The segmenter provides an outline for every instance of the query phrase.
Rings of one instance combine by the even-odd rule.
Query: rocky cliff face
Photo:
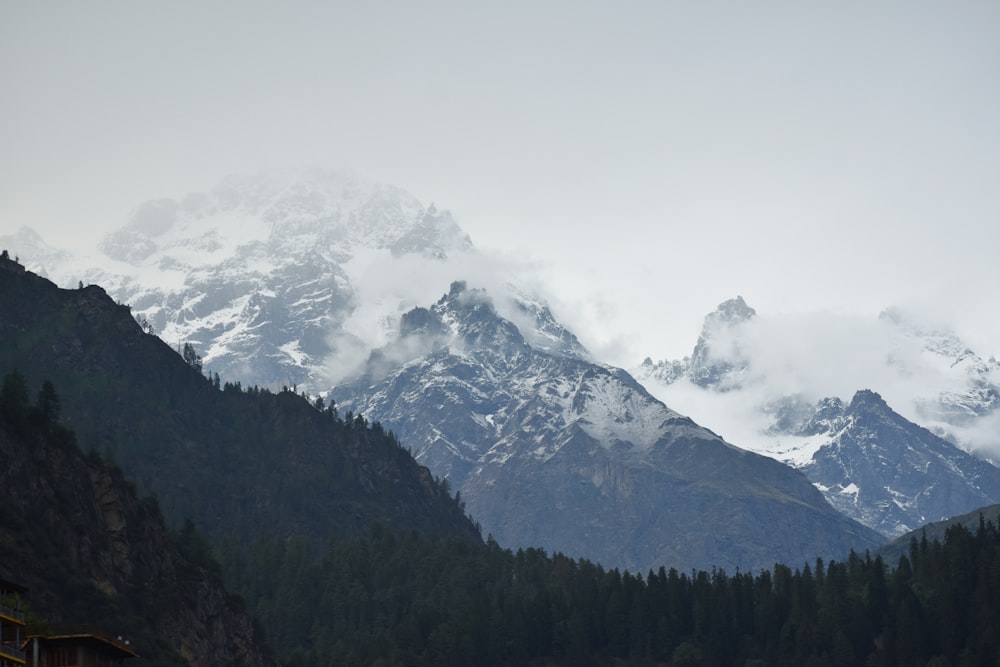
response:
[[[655,362],[648,357],[634,373],[642,380],[652,380],[668,385],[681,380],[687,380],[696,386],[724,391],[741,387],[741,376],[750,364],[746,352],[739,343],[742,326],[756,316],[756,311],[747,305],[741,295],[720,304],[717,309],[705,317],[701,332],[691,355],[680,360],[663,360]]]
[[[74,446],[39,433],[16,434],[5,424],[0,424],[0,503],[4,507],[0,551],[0,575],[29,587],[28,600],[33,612],[54,626],[98,626],[110,635],[126,635],[140,656],[139,664],[174,664],[168,656],[180,657],[191,665],[273,666],[277,664],[249,617],[225,590],[216,575],[184,557],[169,536],[154,501],[140,498],[118,470],[92,457],[86,460]]]
[[[828,400],[805,425],[805,433],[816,432],[824,425],[828,428],[821,435],[827,442],[819,447],[803,470],[835,507],[852,517],[888,536],[896,537],[927,523],[958,515],[1000,499],[1000,469],[969,454],[895,413],[876,392],[860,390],[846,407],[841,404],[840,414],[834,414],[836,404]]]

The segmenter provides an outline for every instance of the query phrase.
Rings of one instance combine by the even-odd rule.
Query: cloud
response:
[[[896,346],[892,334],[884,323],[876,318],[820,312],[755,317],[738,328],[721,333],[723,345],[713,345],[712,350],[739,350],[740,356],[750,362],[748,384],[767,385],[767,392],[779,395],[800,394],[809,400],[817,400],[830,395],[849,398],[857,389],[887,385],[896,374],[887,364]],[[913,356],[914,350],[900,350],[907,359]]]
[[[965,347],[929,314],[908,314],[898,323],[890,319],[826,312],[785,314],[763,314],[733,327],[719,329],[711,340],[710,361],[747,364],[739,379],[739,389],[723,392],[703,389],[683,380],[668,386],[651,384],[650,390],[668,405],[712,429],[734,444],[757,450],[775,451],[775,437],[765,433],[771,422],[761,408],[788,397],[813,404],[821,398],[836,396],[848,403],[857,390],[870,389],[879,392],[891,408],[908,419],[950,437],[966,448],[1000,454],[1000,412],[959,423],[940,421],[939,399],[945,394],[960,398],[969,392],[976,374],[969,375],[969,362],[955,363]],[[984,377],[996,384],[1000,371],[995,368]],[[926,349],[929,343],[938,347],[937,352]]]
[[[992,413],[977,419],[969,425],[951,428],[951,432],[956,439],[966,445],[971,450],[985,457],[996,465],[1000,466],[1000,410],[996,410]]]
[[[483,290],[493,302],[499,314],[512,320],[518,315],[511,296],[515,289],[533,292],[539,288],[530,277],[533,271],[530,265],[520,260],[500,254],[476,251],[454,254],[443,260],[411,254],[393,257],[388,251],[361,251],[346,266],[354,292],[353,305],[349,316],[329,333],[328,343],[333,351],[323,364],[328,382],[335,384],[357,374],[373,350],[380,350],[396,339],[401,316],[416,307],[429,307],[449,291],[451,283],[464,280],[470,289]],[[384,351],[387,361],[402,362],[413,358],[424,349],[413,342]]]
[[[646,383],[647,389],[672,409],[683,414],[716,433],[732,444],[756,451],[768,449],[773,439],[765,434],[769,420],[759,408],[761,395],[750,391],[717,392],[696,386],[685,379],[669,385]]]

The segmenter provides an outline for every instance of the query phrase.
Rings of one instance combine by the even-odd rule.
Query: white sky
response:
[[[705,313],[737,293],[761,312],[834,311],[875,315],[884,305],[899,304],[947,318],[981,355],[1000,354],[1000,2],[504,2],[127,2],[3,2],[0,6],[0,234],[30,225],[56,246],[80,243],[125,223],[129,210],[146,199],[208,189],[227,174],[298,165],[348,167],[451,210],[479,248],[540,262],[557,294],[556,310],[603,361],[624,365],[690,353]]]

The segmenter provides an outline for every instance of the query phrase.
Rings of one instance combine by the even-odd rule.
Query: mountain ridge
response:
[[[519,327],[499,314],[484,290],[471,289],[461,280],[429,308],[417,308],[404,316],[398,338],[370,357],[367,370],[329,393],[343,407],[378,419],[397,432],[413,449],[415,458],[445,476],[460,492],[470,511],[497,540],[512,545],[542,544],[545,548],[577,554],[614,566],[640,569],[665,563],[678,566],[766,567],[775,561],[776,549],[803,548],[802,540],[783,539],[759,525],[770,510],[786,517],[787,525],[823,525],[807,538],[805,547],[788,558],[811,560],[813,551],[873,547],[880,539],[832,510],[802,475],[767,458],[738,449],[653,398],[624,370],[591,362],[582,347],[540,349],[528,344]],[[742,522],[721,526],[711,513],[731,517],[735,510]]]
[[[836,508],[891,537],[909,531],[922,524],[952,516],[1000,498],[1000,469],[961,450],[894,412],[877,393],[866,389],[856,393],[850,404],[844,408],[843,422],[826,433],[830,441],[818,449],[804,471]]]
[[[76,445],[74,434],[57,423],[60,407],[68,407],[48,384],[44,410],[23,405],[17,397],[27,398],[27,387],[17,374],[6,376],[0,408],[0,454],[5,462],[0,474],[0,504],[3,516],[0,527],[0,577],[27,587],[31,612],[55,627],[98,627],[109,634],[129,637],[140,658],[136,663],[152,665],[202,664],[265,667],[278,666],[255,624],[238,600],[226,592],[211,564],[188,557],[167,531],[154,497],[139,498],[120,470],[94,455],[85,458]]]
[[[768,348],[763,334],[775,334],[774,329],[754,329],[758,316],[740,297],[723,303],[707,316],[693,356],[674,362],[646,360],[636,371],[639,378],[663,395],[676,395],[663,387],[688,383],[705,404],[742,409],[744,422],[761,424],[756,439],[748,438],[754,450],[801,468],[837,509],[888,536],[899,535],[923,523],[964,512],[972,507],[1000,499],[1000,469],[943,439],[941,423],[931,419],[926,428],[904,418],[872,390],[857,390],[847,405],[837,395],[810,401],[801,391],[822,391],[803,368],[790,377],[772,357],[782,360],[781,351]],[[911,323],[899,309],[887,309],[879,315],[880,344],[888,345],[884,360],[887,377],[908,377],[916,385],[922,373],[949,379],[951,391],[932,386],[914,408],[920,414],[950,414],[958,416],[949,423],[956,427],[990,415],[995,409],[993,393],[1000,390],[989,381],[992,366],[978,357],[952,333]],[[768,372],[786,373],[773,379]]]
[[[389,433],[359,416],[348,423],[328,407],[322,409],[289,390],[276,393],[232,383],[213,383],[156,337],[142,330],[126,306],[115,304],[98,285],[67,291],[7,260],[0,269],[0,368],[19,367],[32,384],[50,378],[67,398],[64,421],[98,452],[109,451],[144,492],[156,492],[165,515],[174,522],[190,517],[215,540],[233,532],[246,542],[266,523],[282,534],[311,536],[319,545],[332,536],[364,532],[372,522],[480,539],[476,530],[426,469],[416,464]],[[296,480],[297,489],[285,488],[286,480]]]

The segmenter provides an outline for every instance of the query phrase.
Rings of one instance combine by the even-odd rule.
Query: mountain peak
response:
[[[323,170],[288,170],[227,177],[208,192],[193,192],[179,199],[165,198],[150,200],[138,206],[125,226],[106,235],[99,247],[110,258],[136,265],[169,259],[193,266],[238,257],[239,249],[258,245],[270,255],[295,256],[314,251],[350,256],[354,248],[387,249],[395,256],[413,254],[442,259],[452,253],[471,250],[471,242],[449,214],[433,205],[425,208],[415,197],[398,187],[365,181],[351,172]]]
[[[739,349],[731,348],[735,341],[730,334],[738,327],[756,316],[756,311],[747,305],[741,295],[721,303],[716,310],[706,316],[702,330],[691,357],[689,372],[692,382],[703,387],[714,385],[724,390],[738,387],[740,383],[739,374],[747,368],[748,363]]]
[[[756,311],[746,303],[741,295],[721,302],[716,309],[704,317],[702,329],[691,356],[680,360],[654,362],[648,356],[634,372],[641,379],[649,379],[667,385],[684,378],[703,388],[711,387],[722,392],[740,388],[742,381],[742,376],[749,367],[749,360],[739,344],[738,329],[756,316]]]
[[[471,511],[498,540],[517,546],[534,545],[601,560],[604,564],[641,569],[666,562],[681,568],[712,563],[726,567],[759,567],[787,547],[799,550],[788,557],[813,557],[827,548],[774,538],[773,531],[727,520],[704,541],[706,523],[717,520],[716,508],[725,506],[738,515],[790,524],[818,521],[824,525],[822,540],[864,541],[873,537],[833,512],[804,478],[776,462],[738,449],[656,400],[624,371],[594,363],[574,352],[575,339],[538,300],[487,293],[456,281],[436,304],[406,315],[407,331],[434,328],[438,317],[450,332],[429,345],[425,337],[394,341],[369,363],[367,371],[349,384],[334,387],[329,394],[339,407],[377,419],[411,446],[417,459],[460,490]],[[771,502],[778,498],[795,498],[795,502]]]
[[[705,321],[707,327],[709,322],[725,322],[729,323],[745,321],[750,319],[756,316],[756,311],[752,307],[748,306],[743,297],[738,295],[719,304],[715,311],[706,316]]]
[[[392,284],[400,274],[408,281],[423,262],[441,263],[473,251],[471,241],[447,211],[437,204],[425,206],[415,197],[397,186],[366,181],[353,172],[316,169],[287,169],[226,177],[212,188],[178,197],[153,199],[137,206],[124,224],[101,240],[102,265],[71,272],[65,259],[58,282],[75,285],[78,281],[103,284],[114,299],[127,304],[172,346],[186,341],[198,346],[207,366],[227,379],[273,387],[288,383],[318,393],[330,369],[355,363],[369,343],[377,343],[398,325],[413,334],[420,315],[400,323],[400,315],[413,305],[409,287]],[[367,293],[389,290],[393,295],[370,300]],[[402,257],[409,263],[403,272],[396,270]],[[465,285],[453,285],[452,293],[466,292]],[[26,237],[12,246],[30,246]]]
[[[804,472],[823,492],[829,502],[848,515],[887,535],[899,535],[924,523],[960,513],[1000,498],[1000,470],[958,448],[898,414],[874,391],[866,389],[855,393],[844,419],[839,422],[837,430],[827,432],[831,439],[817,449]]]
[[[885,401],[879,393],[869,389],[864,389],[856,392],[852,399],[848,409],[852,411],[865,408],[870,409],[874,409],[878,408],[885,409],[889,409]]]

